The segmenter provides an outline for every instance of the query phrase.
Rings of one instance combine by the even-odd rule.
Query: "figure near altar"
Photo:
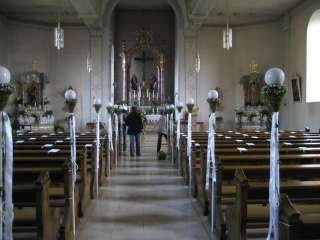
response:
[[[155,75],[156,74],[153,74],[150,80],[150,83],[149,88],[150,94],[151,94],[153,99],[157,96],[158,88],[157,90],[158,81]]]
[[[130,81],[131,85],[131,90],[137,92],[138,90],[138,85],[139,85],[137,76],[134,74],[133,75]]]

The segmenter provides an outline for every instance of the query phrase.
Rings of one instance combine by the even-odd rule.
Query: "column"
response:
[[[159,65],[159,69],[160,75],[159,73],[160,79],[160,99],[161,103],[164,103],[166,99],[165,92],[165,69],[164,71],[165,65],[165,58],[164,53],[160,53]]]
[[[195,70],[195,64],[197,53],[197,38],[196,31],[194,30],[190,30],[185,32],[185,62],[186,69],[185,95],[187,100],[191,97],[195,99],[197,105],[197,74]]]
[[[101,99],[102,95],[102,44],[103,34],[102,30],[98,29],[91,29],[89,30],[90,36],[90,40],[89,38],[90,43],[89,56],[91,57],[92,65],[93,67],[91,72],[90,73],[90,83],[91,81],[90,88],[91,86],[90,93],[90,106],[93,106],[93,99],[94,97],[99,98]],[[95,117],[95,111],[93,107],[91,107],[90,116],[90,120],[93,120]]]

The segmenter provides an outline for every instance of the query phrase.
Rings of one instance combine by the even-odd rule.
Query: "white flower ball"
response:
[[[66,89],[65,95],[65,99],[68,100],[75,100],[77,98],[77,94],[76,93],[73,89],[68,89],[67,91]]]
[[[107,107],[113,107],[113,106],[112,102],[108,102]]]
[[[179,102],[178,105],[178,107],[183,107],[183,103],[181,102]]]
[[[9,83],[11,79],[11,75],[9,70],[5,67],[0,65],[0,83],[3,84],[7,84]]]
[[[218,99],[218,92],[215,90],[210,90],[208,93],[208,99],[215,99],[213,100]]]
[[[283,84],[285,80],[285,75],[282,69],[278,68],[272,68],[268,70],[265,75],[265,82],[267,85],[271,85],[275,84],[279,85],[283,85]]]
[[[101,100],[98,98],[97,97],[94,101],[94,105],[101,105]]]
[[[194,105],[195,102],[193,98],[191,98],[187,101],[187,105]]]
[[[175,107],[174,104],[171,104],[170,107],[172,109],[176,108]]]

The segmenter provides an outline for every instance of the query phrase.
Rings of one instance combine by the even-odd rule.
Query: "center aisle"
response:
[[[146,135],[142,141],[142,157],[124,157],[119,161],[118,168],[113,171],[112,176],[100,190],[100,195],[98,199],[93,201],[86,217],[80,224],[78,234],[80,240],[192,240],[205,240],[209,239],[206,229],[194,206],[194,200],[188,197],[186,188],[182,183],[182,178],[178,176],[177,172],[168,161],[158,161],[155,156],[156,146],[156,135]]]

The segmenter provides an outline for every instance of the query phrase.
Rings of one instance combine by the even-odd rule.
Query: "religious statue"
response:
[[[157,91],[157,82],[158,82],[156,77],[154,73],[151,78],[150,84],[149,86],[150,92],[151,94],[155,94]]]
[[[41,102],[38,101],[40,101],[39,96],[41,90],[40,88],[40,84],[36,81],[32,81],[29,86],[28,90],[29,94],[29,98],[31,105],[36,105]]]
[[[253,62],[250,65],[251,74],[245,75],[241,78],[240,83],[243,87],[244,92],[244,96],[245,106],[256,106],[263,105],[263,101],[261,91],[265,83],[264,82],[264,76],[258,72],[258,65]]]
[[[130,81],[131,83],[131,90],[134,91],[138,91],[138,84],[139,86],[137,76],[134,74],[131,79]]]

